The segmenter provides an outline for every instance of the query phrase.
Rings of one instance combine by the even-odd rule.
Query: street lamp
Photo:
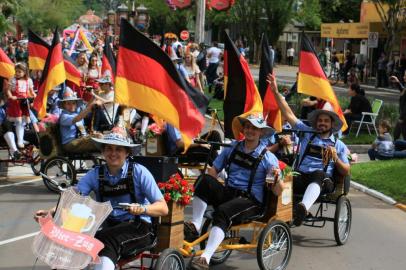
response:
[[[135,26],[141,31],[145,31],[148,29],[149,25],[150,17],[148,12],[148,8],[142,4],[136,9],[137,13],[137,16]]]
[[[121,5],[117,7],[116,25],[115,35],[119,35],[120,29],[121,18],[128,19],[128,14],[129,10],[127,6],[123,3]]]
[[[107,20],[109,28],[109,32],[110,32],[109,34],[113,35],[113,27],[115,24],[115,19],[116,15],[114,11],[111,9],[110,9],[107,14]]]

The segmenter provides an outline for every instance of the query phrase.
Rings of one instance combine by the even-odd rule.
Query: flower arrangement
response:
[[[159,125],[155,123],[152,123],[152,124],[148,126],[148,129],[147,138],[152,138],[156,136],[157,135],[161,135],[163,133],[164,129]]]
[[[180,173],[175,173],[177,174],[172,175],[167,182],[161,182],[157,184],[164,196],[166,203],[171,201],[176,202],[184,206],[190,204],[194,191],[194,187],[191,185],[178,174]]]
[[[285,162],[279,160],[279,167],[281,171],[281,177],[284,178],[289,175],[296,176],[294,175],[299,175],[299,173],[294,171],[292,167],[288,166]]]

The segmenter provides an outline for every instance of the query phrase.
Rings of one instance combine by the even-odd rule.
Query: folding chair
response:
[[[369,126],[369,125],[373,125],[374,129],[377,136],[378,134],[376,126],[376,120],[378,116],[383,103],[383,101],[378,99],[375,99],[372,104],[372,112],[362,112],[362,117],[360,121],[353,121],[353,123],[355,123],[359,124],[356,135],[356,137],[358,137],[362,124],[366,124],[369,133],[371,136],[371,132]],[[370,120],[365,116],[369,116]]]

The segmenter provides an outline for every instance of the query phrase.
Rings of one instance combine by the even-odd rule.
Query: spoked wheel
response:
[[[66,188],[75,184],[76,179],[76,175],[74,167],[68,159],[61,157],[55,157],[48,160],[44,165],[43,173],[48,177],[43,177],[43,181],[45,185],[50,191],[54,192],[59,193],[60,191],[58,187]],[[52,179],[56,183],[52,183],[48,178]]]
[[[352,211],[351,204],[349,200],[346,196],[340,196],[338,200],[337,201],[334,220],[334,234],[337,245],[344,245],[347,241],[349,237],[350,233],[352,218]]]
[[[283,222],[275,220],[266,226],[262,231],[260,235],[257,247],[257,260],[260,270],[282,270],[286,268],[290,259],[291,254],[292,250],[292,239],[289,227]]]
[[[165,249],[160,255],[156,262],[154,270],[186,270],[184,260],[182,256],[177,250],[173,249]]]
[[[45,163],[45,161],[41,158],[39,150],[39,149],[34,148],[32,154],[32,161],[30,165],[32,170],[34,174],[34,175],[39,176],[41,171],[42,171],[43,167]]]
[[[333,69],[332,71],[331,69],[330,75],[328,77],[330,84],[333,85],[337,84],[337,83],[339,80],[339,71],[337,69]]]
[[[215,252],[211,258],[210,260],[210,264],[213,265],[221,264],[225,262],[231,254],[232,252],[232,250],[222,250],[224,251]],[[211,229],[211,225],[212,221],[211,219],[206,219],[203,226],[201,231],[201,235],[203,235]],[[200,245],[201,250],[203,250],[206,248],[207,238],[206,240],[201,242]],[[227,235],[226,233],[226,237],[227,239]]]

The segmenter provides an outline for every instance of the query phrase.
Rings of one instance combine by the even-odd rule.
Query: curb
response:
[[[369,195],[376,198],[381,200],[391,205],[393,205],[399,209],[404,211],[405,213],[406,211],[406,205],[399,203],[398,203],[392,198],[382,193],[375,190],[369,188],[352,180],[351,181],[351,187],[353,187],[353,188]]]

